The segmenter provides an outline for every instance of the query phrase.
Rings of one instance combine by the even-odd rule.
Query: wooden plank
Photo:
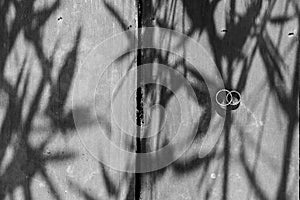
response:
[[[287,164],[285,154],[293,157],[298,154],[299,143],[290,139],[298,137],[298,125],[291,119],[296,116],[297,111],[285,114],[286,105],[280,105],[276,94],[280,89],[272,84],[272,77],[276,76],[276,70],[266,63],[266,57],[263,50],[257,50],[254,45],[260,36],[251,37],[255,30],[253,25],[263,22],[265,12],[273,6],[262,0],[262,5],[248,1],[196,1],[184,0],[163,2],[159,1],[149,2],[143,1],[143,25],[166,28],[170,28],[188,35],[204,47],[219,68],[227,88],[238,90],[242,96],[242,104],[238,109],[232,112],[231,123],[227,121],[227,127],[230,127],[229,131],[224,130],[218,144],[211,155],[201,159],[197,157],[197,149],[199,150],[201,143],[201,138],[194,143],[184,156],[166,168],[157,172],[150,173],[143,176],[145,187],[142,199],[270,199],[283,198],[281,186],[283,185],[291,191],[296,189],[292,186],[292,182],[298,186],[298,179],[288,178],[284,170],[290,167],[289,174],[295,174],[297,158]],[[297,46],[287,34],[298,26],[296,17],[290,20],[269,24],[263,28],[264,37],[269,35],[268,48],[264,50],[277,54],[271,50],[279,52],[276,57],[274,65],[278,64],[283,77],[281,82],[276,77],[275,84],[282,83],[283,99],[295,98],[290,102],[297,102],[297,98],[283,91],[293,92],[292,85],[297,73],[295,69]],[[297,4],[290,4],[286,1],[277,1],[272,12],[272,16],[293,16],[297,9]],[[172,68],[177,57],[172,55],[168,57],[163,53],[148,50],[145,54],[144,62],[158,61],[157,57],[168,58],[159,60]],[[166,138],[173,139],[164,129],[159,144],[163,143]],[[148,149],[153,151],[163,146],[157,146],[150,141],[146,145]],[[171,101],[166,108],[176,111],[177,105]],[[153,89],[149,96],[158,93],[159,89]],[[230,20],[233,11],[239,14]],[[288,53],[286,48],[289,44],[293,46]],[[203,84],[203,80],[198,80],[199,89]],[[180,46],[183,50],[186,48],[184,43]],[[152,74],[145,74],[145,79]],[[171,122],[169,126],[176,128]],[[274,47],[269,45],[272,40]],[[165,41],[171,40],[166,36]],[[292,132],[287,130],[290,126]],[[295,41],[298,36],[293,36]],[[188,66],[187,62],[182,64]],[[193,79],[187,75],[189,80]],[[150,99],[152,103],[156,100]],[[153,40],[157,39],[153,35]],[[283,60],[279,60],[280,55]],[[288,146],[286,141],[290,141]],[[283,184],[280,180],[284,180]]]
[[[105,152],[97,145],[101,144],[99,133],[105,131],[115,143],[125,150],[129,150],[129,145],[124,143],[122,130],[105,123],[111,121],[109,112],[103,112],[109,105],[104,102],[110,102],[112,93],[116,83],[126,73],[130,66],[135,66],[135,56],[134,52],[120,61],[114,62],[107,66],[103,66],[101,62],[96,65],[88,65],[98,60],[89,56],[98,45],[102,42],[128,28],[132,29],[136,28],[137,15],[134,1],[128,2],[117,0],[105,2],[101,0],[75,0],[71,1],[61,0],[53,10],[48,12],[41,10],[52,6],[55,1],[36,1],[34,5],[30,5],[30,1],[21,1],[25,3],[17,9],[12,2],[10,6],[11,20],[17,19],[16,27],[25,23],[20,16],[28,21],[28,27],[20,31],[5,66],[1,65],[1,70],[5,67],[5,73],[1,73],[12,85],[16,83],[23,59],[26,58],[24,72],[21,76],[21,86],[18,92],[20,97],[24,89],[27,73],[29,81],[24,102],[24,108],[16,112],[22,116],[21,122],[16,122],[16,126],[21,127],[13,132],[13,137],[4,153],[4,162],[1,154],[0,198],[11,197],[18,199],[25,198],[44,199],[125,199],[131,184],[132,174],[126,174],[108,168],[105,174],[113,184],[107,183],[98,157]],[[14,113],[6,113],[8,106],[7,93],[3,91],[1,78],[1,101],[0,128],[5,126],[4,118]],[[44,163],[39,159],[38,155],[27,154],[29,146],[36,148],[44,142],[48,144],[39,153],[53,158],[52,162]],[[123,99],[134,93],[135,79],[128,81],[120,92]],[[49,14],[49,18],[45,17],[45,25],[40,30],[40,39],[34,30],[24,37],[24,30],[28,31],[44,19],[42,16]],[[29,143],[14,151],[14,147],[26,132],[29,136]],[[125,102],[117,102],[116,107],[120,113],[127,112]],[[126,127],[130,119],[124,113],[121,120],[121,126]],[[1,2],[1,30],[4,30],[2,11],[6,12],[3,2]],[[96,92],[101,94],[100,102],[91,102]],[[98,122],[94,123],[93,114],[100,108]],[[50,74],[45,78],[43,67],[49,67]],[[72,117],[75,111],[78,123],[75,127]],[[11,130],[7,129],[1,129],[1,138]],[[40,11],[41,15],[34,19],[32,12]],[[0,40],[0,52],[4,51],[4,43]],[[105,71],[101,81],[101,74],[95,75],[95,72]],[[53,81],[41,84],[42,78]],[[113,157],[108,159],[120,160],[120,165],[123,158]],[[33,119],[27,118],[27,114],[33,112]],[[90,88],[93,83],[97,83],[97,88]],[[79,76],[81,71],[86,72],[84,76]],[[34,165],[40,165],[43,169],[35,168]],[[122,28],[120,20],[127,27]],[[77,83],[84,83],[77,88]],[[127,38],[123,37],[125,46]],[[58,120],[56,126],[53,119]],[[0,30],[0,37],[4,36]],[[63,159],[70,155],[70,159]],[[106,57],[103,62],[109,61]],[[105,129],[106,124],[110,129]]]

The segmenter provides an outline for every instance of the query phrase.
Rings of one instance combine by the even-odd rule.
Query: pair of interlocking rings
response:
[[[223,108],[225,108],[236,109],[239,105],[241,101],[241,96],[239,92],[234,90],[230,91],[226,89],[220,89],[216,94],[216,103],[222,107]]]

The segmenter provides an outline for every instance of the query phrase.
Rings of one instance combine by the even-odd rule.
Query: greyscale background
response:
[[[298,0],[91,0],[0,0],[0,200],[38,199],[135,200],[196,200],[201,199],[250,200],[254,199],[271,200],[290,200],[299,199],[299,132],[300,4]],[[223,112],[224,126],[219,134],[210,134],[214,115],[211,111],[216,99],[210,97],[210,88],[220,79],[207,79],[200,69],[218,72],[226,89],[241,93],[241,101],[237,108]],[[177,137],[179,142],[188,139],[191,133],[195,133],[192,144],[180,155],[181,143],[168,151],[172,163],[165,163],[165,157],[152,157],[145,161],[160,169],[141,173],[132,173],[131,168],[139,169],[143,164],[136,154],[152,152],[154,156],[160,154],[159,149],[167,146]],[[197,43],[203,53],[193,58],[201,58],[198,67],[185,58],[193,53],[191,46]],[[159,63],[178,73],[189,83],[178,81],[173,88],[174,75],[169,71],[159,71]],[[159,34],[159,27],[174,31],[175,38],[172,34]],[[139,49],[146,41],[158,48]],[[192,123],[190,131],[178,131],[186,123]],[[115,147],[131,153],[129,157],[114,151]],[[187,90],[189,86],[193,89],[196,99]],[[152,64],[145,71],[138,66]],[[103,136],[115,145],[107,145]],[[150,76],[155,83],[146,83]],[[145,27],[156,27],[146,31]],[[171,48],[159,48],[164,45]]]

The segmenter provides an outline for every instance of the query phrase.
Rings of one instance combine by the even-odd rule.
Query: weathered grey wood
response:
[[[242,105],[236,110],[232,112],[232,124],[229,132],[224,131],[215,149],[214,154],[202,159],[197,159],[196,150],[200,148],[200,142],[196,141],[183,157],[158,173],[153,172],[144,176],[145,184],[144,188],[143,199],[262,199],[270,199],[283,198],[279,196],[282,184],[281,180],[287,181],[288,195],[292,198],[296,198],[298,189],[294,185],[299,185],[298,179],[292,178],[298,173],[296,167],[298,162],[295,156],[299,153],[298,133],[297,122],[293,130],[295,135],[292,144],[289,178],[284,179],[283,168],[285,157],[284,150],[287,140],[291,136],[289,125],[297,115],[290,113],[285,115],[284,106],[280,106],[275,90],[270,84],[270,78],[267,71],[273,66],[266,66],[262,59],[262,52],[256,51],[248,73],[246,73],[246,84],[242,91]],[[256,39],[251,39],[248,34],[244,41],[241,38],[249,23],[258,23],[263,20],[263,14],[270,6],[267,1],[262,1],[262,6],[260,14],[254,22],[250,15],[244,19],[244,25],[233,27],[226,26],[225,16],[229,17],[230,1],[219,1],[211,17],[210,13],[209,1],[194,1],[155,1],[149,2],[143,1],[144,9],[143,25],[168,28],[173,27],[176,31],[187,33],[207,50],[215,62],[222,55],[213,55],[218,50],[226,52],[234,57],[241,53],[241,60],[234,58],[232,76],[228,77],[229,57],[220,59],[220,63],[215,63],[223,69],[224,82],[235,90],[242,79],[240,76],[243,65],[243,56],[250,59]],[[283,25],[281,41],[277,49],[287,65],[287,69],[282,71],[286,85],[281,87],[285,91],[291,91],[295,75],[297,45],[299,45],[298,36],[288,36],[299,26],[296,18]],[[287,12],[283,13],[287,1],[276,1],[272,16],[292,15],[299,9],[299,5],[291,3]],[[264,31],[268,32],[275,45],[280,34],[280,25],[268,24]],[[251,4],[251,1],[236,1],[236,12],[243,16]],[[227,43],[222,44],[211,36],[215,33],[217,38],[228,37]],[[172,66],[174,57],[170,56],[167,65]],[[170,110],[176,108],[176,104],[171,103],[167,105]],[[149,143],[149,150],[158,148],[155,144]],[[219,44],[218,49],[213,49],[214,42]],[[224,158],[227,162],[228,168],[224,167]],[[242,46],[234,41],[240,41],[244,42]],[[153,58],[145,57],[145,61]],[[170,127],[176,127],[171,122]],[[280,67],[285,68],[281,62]],[[287,47],[293,44],[293,48]],[[237,45],[236,50],[233,45]],[[245,158],[241,156],[245,153]]]
[[[80,96],[81,101],[72,102],[72,93],[79,68],[87,61],[86,59],[96,46],[108,38],[123,31],[124,27],[120,26],[120,20],[105,4],[116,10],[123,23],[131,29],[136,28],[137,14],[134,1],[127,2],[116,0],[112,1],[92,0],[61,0],[59,6],[50,16],[42,30],[43,34],[40,43],[47,59],[55,52],[53,68],[50,76],[55,84],[66,56],[76,42],[76,36],[79,44],[76,60],[70,60],[69,63],[76,63],[74,77],[62,76],[63,79],[71,78],[71,83],[65,104],[63,105],[64,113],[69,113],[72,117],[72,111],[76,110],[82,114],[82,119],[87,123],[77,126],[83,134],[79,136],[76,129],[69,129],[64,133],[58,129],[53,130],[49,117],[45,113],[51,94],[51,88],[48,82],[43,90],[41,99],[37,104],[39,109],[34,116],[29,134],[33,146],[37,146],[42,142],[53,135],[43,153],[47,155],[55,155],[55,152],[74,152],[74,159],[50,162],[44,166],[50,182],[45,182],[45,177],[38,172],[31,177],[29,191],[25,186],[25,175],[22,171],[22,165],[33,165],[29,162],[23,164],[23,158],[19,159],[20,164],[16,163],[9,172],[1,168],[1,187],[0,198],[12,196],[16,199],[24,199],[24,195],[30,191],[33,199],[88,199],[88,196],[95,199],[124,199],[131,188],[129,188],[132,174],[125,178],[126,174],[106,168],[106,173],[115,188],[108,185],[105,181],[101,165],[97,159],[97,154],[93,157],[89,152],[103,153],[97,145],[101,144],[99,134],[101,129],[107,132],[115,143],[125,150],[129,150],[129,145],[124,143],[121,131],[116,128],[105,129],[105,125],[109,127],[112,125],[104,123],[111,121],[109,112],[103,112],[106,106],[103,102],[98,102],[103,119],[99,124],[90,124],[90,119],[96,109],[92,102],[87,102],[88,97],[94,96],[95,92],[101,92],[101,100],[110,101],[115,84],[125,73],[131,64],[135,65],[135,57],[134,53],[119,62],[114,63],[110,66],[104,66],[108,69],[104,76],[104,81],[99,83],[99,91],[95,91],[88,87],[89,82],[96,82],[100,80],[91,80],[92,75],[84,77],[86,85],[82,85],[80,91],[74,94]],[[42,65],[37,56],[34,47],[24,40],[22,31],[18,36],[5,67],[5,77],[14,85],[20,71],[23,58],[27,59],[21,85],[24,85],[26,73],[30,71],[28,88],[26,93],[24,107],[22,114],[24,118],[29,111],[42,77]],[[0,128],[3,127],[3,121],[8,104],[7,94],[0,87],[0,94],[1,101],[0,110]],[[5,160],[0,162],[2,167],[10,163],[12,159],[17,159],[13,148],[16,142],[12,140],[7,148]],[[136,80],[130,80],[126,86],[122,88],[121,95],[125,97],[133,94]],[[35,8],[40,9],[52,6],[54,1],[36,1]],[[58,98],[62,97],[68,80],[61,80],[58,84]],[[125,112],[125,102],[117,102],[120,112]],[[89,71],[91,75],[97,71],[99,66],[90,66]],[[127,116],[121,121],[123,126],[127,125],[129,118]],[[16,137],[21,137],[25,127],[21,127]],[[17,14],[14,9],[12,4],[12,17]],[[81,36],[77,38],[79,30],[81,28]],[[56,107],[51,107],[56,112]],[[27,17],[25,12],[23,18]],[[123,38],[125,43],[127,38]],[[22,88],[19,92],[21,96]],[[15,59],[17,55],[19,60]],[[1,135],[7,133],[1,132]]]
[[[299,173],[298,169],[299,143],[297,100],[299,90],[295,74],[299,73],[299,57],[295,59],[299,51],[299,4],[294,1],[263,1],[259,13],[255,7],[246,17],[242,17],[254,1],[235,1],[236,11],[240,16],[230,20],[230,10],[233,0],[210,1],[198,0],[140,1],[141,19],[137,18],[138,13],[136,1],[68,0],[61,0],[57,7],[49,10],[50,16],[43,27],[37,26],[43,17],[34,12],[53,5],[53,1],[44,0],[36,1],[34,5],[21,5],[18,11],[10,0],[5,0],[0,2],[0,8],[10,1],[9,13],[5,9],[0,11],[0,170],[0,199],[135,199],[135,174],[116,171],[102,164],[98,159],[103,157],[108,165],[119,161],[119,166],[125,166],[136,162],[120,155],[115,155],[112,148],[102,148],[105,141],[99,137],[100,131],[104,132],[115,145],[132,152],[136,151],[135,139],[125,134],[136,135],[135,118],[136,99],[135,94],[136,82],[154,76],[167,79],[169,75],[156,73],[155,69],[149,73],[142,72],[136,76],[125,77],[126,81],[116,92],[118,97],[114,103],[119,124],[115,124],[110,111],[113,93],[117,83],[126,73],[130,67],[136,67],[137,58],[136,51],[107,66],[101,65],[109,59],[95,53],[96,47],[109,38],[125,30],[135,30],[140,19],[143,27],[158,27],[169,28],[188,35],[203,46],[222,73],[227,87],[239,90],[242,95],[242,103],[238,109],[232,112],[231,118],[212,153],[204,158],[198,158],[198,152],[206,129],[205,118],[201,118],[201,134],[185,154],[169,166],[158,171],[141,174],[141,199],[289,199],[298,199]],[[196,85],[196,90],[201,106],[187,100],[186,105],[192,110],[200,109],[199,115],[204,116],[208,106],[207,89],[204,81],[192,76],[191,72],[184,70],[190,64],[182,60],[179,64],[180,56],[152,50],[143,50],[141,63],[157,62],[160,55],[164,65],[171,67],[178,64],[177,71],[187,74],[187,79]],[[173,139],[180,122],[180,106],[176,98],[171,97],[165,109],[174,115],[163,124],[164,128],[158,137],[142,141],[142,151],[155,151]],[[157,132],[162,121],[161,111],[147,108],[163,98],[158,92],[160,88],[156,85],[152,91],[148,88],[144,90],[144,124],[140,135],[151,135]],[[248,29],[251,24],[263,22],[265,12],[273,6],[272,18],[262,30],[261,38],[259,34],[259,27]],[[17,17],[16,29],[22,27],[18,34],[9,34],[11,42],[5,32],[8,24],[13,21]],[[127,45],[129,38],[124,35],[121,43],[112,53],[120,52]],[[150,35],[153,43],[160,44],[170,42],[167,35],[163,41],[158,41],[155,35]],[[76,118],[81,122],[74,127],[69,120],[73,121],[72,113],[77,112]],[[249,64],[249,71],[241,75],[245,58]],[[179,46],[179,50],[182,54],[188,49],[187,42]],[[260,46],[253,54],[253,61],[250,61],[257,40]],[[73,92],[77,81],[81,83],[78,91]],[[142,41],[144,35],[133,31]],[[184,87],[178,91],[184,96],[186,92]],[[92,119],[95,111],[98,117],[98,122]],[[17,80],[20,74],[20,85],[16,90]],[[62,124],[54,125],[55,119],[59,119]],[[97,77],[94,72],[105,71]],[[90,88],[94,83],[98,83],[97,88]],[[12,43],[11,52],[5,55]],[[23,109],[17,102],[24,102]],[[80,66],[88,67],[80,72]],[[186,133],[178,133],[183,139]],[[21,73],[23,60],[25,70]],[[72,94],[77,97],[72,103]],[[13,2],[31,2],[26,0]],[[96,102],[90,101],[95,96]],[[273,52],[270,40],[274,45]],[[231,22],[236,26],[228,26]],[[46,162],[47,158],[54,162]],[[283,61],[277,60],[281,56]],[[289,16],[286,20],[283,15]],[[216,3],[215,9],[212,2]],[[79,76],[79,72],[85,75]]]

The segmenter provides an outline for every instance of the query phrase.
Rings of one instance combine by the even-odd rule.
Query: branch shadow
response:
[[[0,2],[0,96],[7,96],[7,101],[1,108],[4,112],[3,118],[0,122],[0,164],[1,168],[0,179],[0,199],[5,199],[6,195],[12,197],[16,189],[21,186],[25,200],[29,200],[33,199],[32,190],[32,185],[37,175],[40,175],[45,182],[50,191],[50,193],[54,199],[62,199],[58,188],[53,182],[51,176],[47,173],[46,165],[59,163],[75,159],[78,154],[71,149],[67,151],[55,151],[51,152],[47,150],[49,145],[58,134],[65,133],[70,129],[75,129],[71,112],[65,114],[64,109],[77,65],[77,61],[79,45],[81,38],[81,28],[79,28],[73,45],[70,50],[66,55],[63,64],[60,68],[57,80],[52,79],[51,74],[53,70],[54,58],[58,45],[58,40],[50,57],[46,56],[46,51],[43,42],[44,34],[42,33],[47,22],[60,5],[60,1],[56,0],[51,6],[42,8],[37,10],[34,6],[36,2],[35,0],[18,1],[14,0],[5,0]],[[35,76],[31,71],[28,53],[25,57],[21,63],[16,59],[18,69],[16,76],[16,82],[12,84],[4,70],[13,67],[8,64],[8,59],[14,52],[17,47],[16,41],[23,35],[26,42],[31,44],[33,48],[42,73],[40,80],[35,85],[37,90],[33,90],[29,83],[31,79]],[[35,128],[34,121],[41,116],[41,112],[52,121],[45,137],[38,145],[32,143],[31,140],[37,130]],[[46,111],[41,110],[42,98],[49,84],[51,88],[50,96]],[[15,16],[10,22],[7,18],[13,8],[15,11]],[[32,99],[28,105],[28,99]]]
[[[293,70],[288,80],[284,77],[288,68],[285,58],[271,38],[267,30],[266,26],[271,24],[282,27],[293,19],[297,19],[298,30],[300,26],[300,17],[298,5],[292,0],[286,0],[288,5],[294,9],[296,14],[292,17],[286,13],[282,16],[271,16],[275,3],[280,1],[271,1],[267,8],[263,8],[263,1],[250,1],[243,14],[237,12],[237,2],[233,0],[229,1],[229,11],[226,15],[226,29],[221,36],[217,29],[215,11],[221,0],[181,0],[183,8],[183,14],[187,16],[191,23],[190,31],[186,33],[189,37],[195,34],[201,36],[206,33],[214,60],[224,80],[226,89],[235,90],[242,94],[245,92],[249,79],[250,70],[254,68],[254,60],[258,55],[262,60],[263,65],[259,70],[265,71],[267,75],[267,83],[273,96],[277,97],[279,104],[279,108],[288,119],[287,131],[283,133],[285,141],[282,156],[280,179],[277,190],[272,192],[276,192],[276,200],[289,199],[288,188],[293,141],[296,137],[299,113],[298,109],[300,52],[299,42],[292,45],[297,45],[297,50]],[[140,174],[143,184],[150,183],[150,199],[156,199],[154,192],[156,183],[165,175],[167,170],[171,170],[179,177],[201,171],[198,184],[199,190],[204,188],[209,173],[214,166],[212,161],[218,161],[217,171],[223,172],[221,192],[222,199],[229,199],[230,179],[229,177],[232,157],[232,131],[236,128],[233,123],[235,119],[233,114],[227,112],[224,133],[217,145],[221,145],[222,152],[215,149],[205,158],[200,158],[195,154],[189,152],[184,161],[178,160],[167,167],[155,172]],[[154,63],[166,64],[175,70],[183,66],[185,76],[191,76],[197,80],[197,84],[193,84],[193,88],[197,95],[198,104],[209,110],[209,100],[205,91],[203,78],[192,70],[182,57],[174,64],[170,64],[170,54],[159,50],[151,49],[142,49],[141,64]],[[174,17],[177,4],[173,1],[169,1],[172,6],[168,7],[161,2],[156,4],[151,1],[142,1],[142,26],[147,27],[156,26],[175,30],[176,24]],[[257,163],[262,160],[261,146],[263,141],[262,132],[256,146],[254,166],[248,162],[243,139],[238,158],[243,168],[248,181],[257,198],[265,200],[270,199],[272,194],[266,192],[257,177],[256,170]],[[146,103],[153,104],[158,103],[166,108],[174,95],[162,87],[148,86],[143,87],[143,99],[151,101]],[[112,183],[107,171],[101,167],[106,189],[108,196],[118,199],[121,188]],[[142,151],[147,152],[160,148],[168,142],[168,138],[161,137],[154,147],[149,146],[149,141],[141,140]],[[107,3],[104,4],[125,31],[126,24],[117,10]],[[203,117],[199,119],[201,123],[198,136],[205,134],[210,120],[210,113],[205,113]],[[129,179],[125,172],[122,176],[124,181],[131,184],[125,186],[127,192],[134,184],[132,174]],[[204,193],[205,199],[212,199],[211,189],[214,185],[214,181]],[[247,53],[242,51],[249,39],[255,44],[247,49]],[[159,16],[159,9],[169,11],[174,14]],[[137,199],[141,198],[141,192],[145,189],[142,184],[139,188]],[[247,131],[240,127],[238,135],[242,135]],[[268,112],[268,105],[266,103],[264,113]],[[283,37],[279,33],[278,44]],[[160,77],[165,78],[169,74],[164,74]],[[106,123],[106,130],[108,130],[110,125]],[[291,82],[292,90],[287,87]],[[226,60],[226,64],[222,64],[222,60]],[[127,144],[136,148],[135,144]],[[157,20],[156,25],[152,19]],[[184,40],[181,44],[184,48]],[[233,83],[237,78],[237,84]]]

